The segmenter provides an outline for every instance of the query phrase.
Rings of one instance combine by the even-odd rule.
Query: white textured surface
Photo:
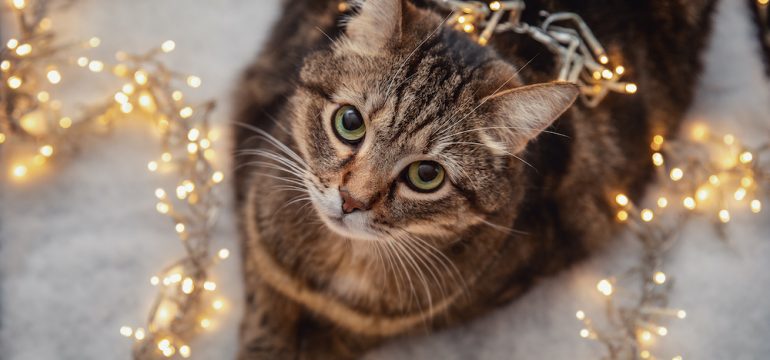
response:
[[[116,136],[89,140],[83,145],[84,153],[72,162],[60,166],[57,176],[22,185],[0,183],[0,358],[15,360],[60,359],[129,359],[130,343],[116,332],[122,324],[141,325],[155,293],[147,279],[182,251],[167,220],[153,212],[152,189],[168,183],[170,178],[146,173],[145,163],[157,155],[157,146],[144,124],[126,122],[118,127]],[[770,271],[766,270],[770,259],[770,223],[766,212],[759,216],[736,214],[730,229],[731,243],[721,243],[704,224],[691,224],[665,269],[677,279],[671,305],[688,309],[688,319],[670,325],[670,334],[655,346],[663,359],[681,353],[685,359],[763,359],[770,353]],[[54,16],[55,26],[61,26],[67,40],[99,35],[104,43],[99,52],[105,59],[117,49],[139,51],[169,38],[177,41],[177,50],[167,57],[173,66],[202,76],[205,87],[190,93],[193,99],[217,98],[227,106],[228,93],[238,72],[252,57],[277,11],[277,1],[226,0],[194,2],[182,0],[83,0],[72,9]],[[478,321],[429,337],[399,341],[369,356],[374,359],[419,358],[468,359],[598,359],[601,348],[576,336],[581,325],[573,317],[578,307],[598,315],[602,303],[593,288],[597,279],[624,269],[637,261],[635,243],[625,238],[618,245],[565,273],[542,283],[521,300]],[[714,39],[692,117],[709,121],[742,136],[758,140],[770,129],[770,90],[761,70],[739,0],[723,0]],[[235,303],[210,335],[204,335],[194,347],[194,359],[228,359],[234,355],[241,286],[238,264],[232,260],[219,269],[220,286]],[[225,213],[222,220],[217,244],[236,248],[232,214]],[[106,92],[114,83],[80,81],[95,89],[79,91],[90,95]],[[226,121],[226,108],[216,114],[221,125]],[[85,95],[76,97],[85,103],[90,98]]]

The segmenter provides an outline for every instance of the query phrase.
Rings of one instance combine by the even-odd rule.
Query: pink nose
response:
[[[346,188],[340,188],[340,194],[342,202],[342,210],[344,214],[349,214],[357,210],[362,211],[367,210],[367,206],[365,203],[354,198],[352,196]]]

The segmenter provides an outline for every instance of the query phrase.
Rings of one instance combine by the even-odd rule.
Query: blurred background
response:
[[[158,290],[147,280],[185,252],[167,218],[157,214],[155,188],[175,186],[175,179],[162,172],[147,172],[147,166],[162,150],[157,136],[143,120],[117,120],[111,133],[83,138],[76,154],[52,166],[48,172],[25,181],[0,180],[0,358],[15,360],[60,359],[130,359],[133,341],[120,334],[122,326],[143,327]],[[207,1],[171,0],[80,0],[49,13],[55,30],[61,40],[101,39],[99,47],[89,50],[90,58],[112,59],[117,51],[140,53],[171,39],[176,43],[174,51],[161,57],[171,68],[201,77],[203,85],[185,92],[189,102],[218,101],[212,120],[220,135],[213,147],[219,151],[210,161],[227,175],[229,146],[227,132],[232,91],[242,69],[254,58],[279,12],[279,0],[229,0]],[[758,215],[736,213],[728,229],[729,242],[720,241],[706,222],[692,222],[667,260],[667,272],[677,279],[671,297],[676,306],[687,310],[687,319],[670,324],[668,334],[651,345],[657,353],[689,359],[762,359],[770,355],[770,270],[770,221],[766,212]],[[475,322],[431,336],[397,341],[369,355],[373,359],[429,358],[454,359],[593,359],[601,357],[602,346],[579,337],[582,326],[574,317],[577,309],[600,314],[605,301],[594,289],[598,279],[626,268],[637,259],[638,244],[624,236],[609,249],[557,277],[546,280],[520,300]],[[754,27],[749,22],[745,1],[722,0],[705,61],[706,67],[689,120],[729,131],[750,143],[766,140],[770,125],[770,85],[761,65]],[[235,217],[226,202],[212,237],[212,248],[228,248],[232,255],[213,270],[225,309],[192,344],[194,359],[230,359],[236,352],[242,288]],[[87,71],[62,69],[63,82],[53,94],[74,111],[82,104],[110,93],[119,82]],[[0,19],[3,44],[15,30],[7,12]],[[227,184],[221,197],[229,202]]]

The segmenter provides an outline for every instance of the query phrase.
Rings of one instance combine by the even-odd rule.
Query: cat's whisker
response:
[[[509,227],[493,223],[479,216],[475,217],[482,223],[491,227],[499,231],[503,231],[504,233],[508,233],[510,232],[522,235],[528,235],[529,233]]]
[[[528,166],[534,170],[537,171],[537,169],[531,164],[522,158],[512,153],[507,151],[501,150],[503,153],[516,159]],[[473,145],[487,147],[489,146],[486,144],[474,142],[445,142],[447,143],[442,143],[447,146],[450,145]]]
[[[236,122],[235,125],[242,127],[255,133],[272,144],[276,147],[294,160],[299,164],[303,165],[307,168],[309,168],[308,164],[295,152],[282,142],[267,132],[257,127],[247,124]]]
[[[295,176],[300,179],[305,178],[306,174],[296,172],[291,169],[288,169],[275,164],[276,163],[271,163],[260,161],[254,161],[250,162],[244,163],[239,166],[239,168],[247,166],[261,167],[264,168],[276,170],[290,174]]]
[[[399,240],[399,236],[392,236],[393,241],[389,242],[396,248],[401,249],[401,253],[409,266],[417,276],[423,286],[424,293],[427,299],[429,313],[432,313],[432,309],[433,303],[431,291],[422,271],[421,271],[414,258],[413,251],[405,246],[403,242]],[[420,306],[421,302],[418,296],[418,307],[421,313],[425,310]]]
[[[402,255],[398,249],[398,248],[393,245],[393,242],[387,241],[383,242],[389,249],[394,260],[394,263],[399,264],[400,272],[404,274],[404,278],[406,278],[411,294],[410,303],[412,299],[416,300],[419,308],[419,298],[416,294],[416,289],[412,280],[411,273],[410,275],[405,264],[402,258]]]

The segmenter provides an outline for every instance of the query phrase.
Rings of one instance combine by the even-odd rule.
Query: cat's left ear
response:
[[[578,85],[566,82],[554,82],[524,86],[500,92],[489,96],[481,101],[491,105],[496,121],[492,134],[496,141],[502,142],[506,151],[514,154],[523,150],[528,143],[548,127],[573,104],[579,93]]]
[[[353,16],[348,23],[346,32],[348,37],[358,46],[373,51],[383,50],[389,43],[399,41],[403,33],[404,23],[405,16],[408,10],[408,5],[406,0],[366,0],[363,4],[358,14]]]

